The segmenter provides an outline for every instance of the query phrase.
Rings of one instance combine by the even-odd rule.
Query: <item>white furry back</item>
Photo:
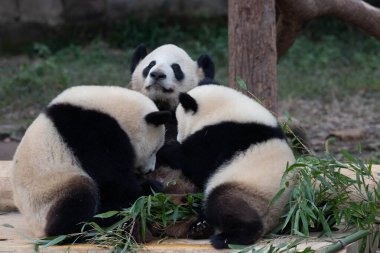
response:
[[[295,161],[292,151],[285,140],[276,139],[272,139],[257,145],[252,145],[248,150],[240,153],[231,159],[231,162],[227,162],[219,168],[219,169],[209,180],[205,192],[206,196],[217,186],[223,183],[237,183],[245,185],[250,188],[254,188],[256,191],[261,192],[266,195],[267,198],[271,198],[278,192],[281,180],[287,165],[287,164],[292,165]]]

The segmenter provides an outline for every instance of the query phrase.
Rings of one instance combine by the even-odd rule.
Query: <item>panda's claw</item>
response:
[[[196,222],[191,226],[188,236],[188,238],[195,239],[206,239],[210,237],[213,233],[214,231],[211,225],[205,220],[200,220]]]

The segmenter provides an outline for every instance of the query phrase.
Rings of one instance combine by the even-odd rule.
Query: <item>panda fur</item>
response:
[[[167,131],[166,134],[166,143],[174,142],[177,134],[177,124],[174,113],[175,109],[178,104],[178,97],[181,92],[186,92],[195,87],[206,78],[213,79],[215,72],[215,67],[211,58],[206,54],[200,55],[197,61],[192,60],[185,50],[173,44],[166,44],[159,47],[148,54],[145,46],[141,44],[135,50],[132,56],[130,69],[131,73],[131,80],[130,85],[131,89],[135,90],[147,96],[152,99],[160,110],[169,110],[173,112],[172,120],[166,124]]]
[[[170,110],[174,111],[178,103],[178,97],[181,92],[186,92],[197,86],[205,78],[213,79],[215,72],[214,64],[210,57],[206,54],[202,54],[197,61],[192,60],[190,56],[181,48],[172,44],[166,44],[157,48],[148,54],[144,45],[139,45],[135,50],[132,56],[130,69],[131,73],[131,80],[130,85],[132,89],[138,91],[152,99],[155,102],[159,109]]]
[[[66,90],[56,97],[28,128],[15,153],[11,177],[15,203],[21,213],[25,216],[36,236],[52,236],[80,231],[78,223],[91,220],[96,213],[127,207],[139,197],[150,192],[150,188],[156,189],[161,186],[153,181],[139,182],[134,172],[145,173],[154,170],[157,150],[164,144],[164,124],[168,117],[168,112],[160,112],[151,100],[138,92],[119,87],[103,86],[77,86]]]
[[[178,104],[178,97],[181,92],[186,92],[197,86],[206,82],[209,83],[214,78],[215,68],[213,61],[207,54],[201,54],[195,62],[182,48],[172,44],[163,45],[157,48],[148,54],[145,47],[142,43],[135,50],[132,55],[130,70],[131,72],[131,80],[130,85],[131,89],[135,90],[151,98],[156,104],[160,110],[168,110],[172,111],[172,116],[170,121],[165,124],[166,129],[165,138],[165,145],[176,144],[177,128],[177,122],[175,116],[175,109]],[[174,194],[184,194],[197,192],[199,191],[188,179],[184,177],[180,171],[174,171],[169,168],[160,165],[159,153],[158,155],[157,168],[152,174],[147,175],[147,178],[155,179],[163,183],[165,187],[163,192]]]
[[[287,189],[279,200],[269,207],[270,201],[279,190],[281,179],[287,165],[295,162],[295,158],[283,132],[276,119],[270,112],[258,103],[239,92],[227,87],[212,85],[198,86],[187,93],[182,93],[179,97],[179,105],[176,111],[176,115],[178,122],[178,146],[167,148],[162,154],[166,164],[173,168],[179,169],[198,187],[204,190],[205,197],[203,214],[206,220],[218,232],[211,237],[212,245],[217,248],[227,248],[229,244],[251,244],[276,226],[288,199],[291,186]]]

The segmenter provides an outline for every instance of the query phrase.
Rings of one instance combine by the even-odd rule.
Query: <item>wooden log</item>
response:
[[[33,238],[32,233],[29,228],[24,217],[19,213],[13,212],[1,215],[0,216],[0,252],[23,252],[30,253],[34,252],[34,246],[31,239],[29,240],[26,238]],[[169,253],[172,252],[192,252],[196,253],[200,252],[204,253],[215,252],[231,252],[231,250],[216,251],[210,244],[208,240],[167,239],[162,242],[154,242],[144,245],[144,251],[140,252],[150,252],[154,253],[163,252]],[[76,253],[92,252],[101,253],[109,252],[109,248],[102,248],[94,245],[86,244],[80,244],[78,245],[70,245],[54,246],[46,248],[40,248],[38,252],[45,253],[67,252],[68,247],[69,248],[69,252]],[[7,224],[7,226],[3,226],[3,224]]]
[[[17,209],[15,205],[14,206],[13,196],[10,179],[11,166],[12,162],[10,161],[0,161],[0,212],[5,212],[16,211]]]
[[[34,246],[32,242],[31,232],[24,218],[16,212],[0,215],[0,252],[27,253],[34,253]],[[148,244],[142,245],[143,249],[137,252],[167,253],[188,252],[196,253],[235,252],[239,250],[216,250],[210,245],[208,240],[169,239],[161,241],[155,241]],[[78,244],[74,245],[69,245],[53,246],[46,248],[40,248],[38,252],[45,253],[56,253],[61,252],[82,253],[86,252],[101,253],[109,252],[110,248],[102,248],[98,246],[89,244]],[[296,247],[298,251],[310,247],[315,250],[319,250],[334,243],[333,239],[326,237],[318,238],[318,234],[315,234]],[[354,253],[359,252],[360,241],[355,242],[347,246],[339,253]],[[271,244],[278,245],[285,243],[289,243],[297,239],[291,236],[285,236],[283,237],[274,239],[270,241]],[[378,244],[378,237],[374,242],[372,238],[367,239],[372,243],[371,250],[369,246],[365,253],[374,252]],[[268,240],[261,240],[256,245],[256,250],[268,245]],[[352,233],[335,233],[333,238],[342,238]],[[6,223],[9,226],[1,226]],[[14,227],[10,229],[9,225]]]

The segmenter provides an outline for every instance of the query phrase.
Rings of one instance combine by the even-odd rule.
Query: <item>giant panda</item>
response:
[[[248,97],[237,91],[227,87],[216,85],[198,86],[187,93],[181,93],[179,97],[179,105],[176,111],[176,115],[178,122],[178,134],[177,139],[180,144],[162,149],[162,155],[166,164],[175,169],[181,169],[184,175],[199,188],[203,190],[205,195],[203,213],[204,219],[218,232],[211,236],[211,243],[216,248],[226,248],[230,244],[252,244],[263,235],[272,230],[278,223],[289,196],[292,183],[289,177],[289,187],[273,205],[269,206],[270,201],[279,190],[281,179],[287,166],[295,162],[295,158],[283,132],[275,117],[261,105]]]
[[[131,205],[138,197],[150,193],[150,189],[159,190],[160,184],[153,181],[139,182],[135,173],[147,173],[155,169],[156,153],[164,143],[164,124],[170,116],[169,112],[158,111],[153,101],[138,92],[119,87],[105,86],[77,86],[66,90],[56,97],[28,128],[14,155],[11,179],[13,186],[14,200],[21,213],[25,216],[36,236],[51,236],[76,232],[81,228],[78,223],[91,220],[94,214],[110,210],[117,210]]]
[[[213,79],[215,74],[215,67],[211,58],[206,54],[200,55],[197,61],[192,60],[190,56],[181,48],[172,44],[166,44],[159,47],[148,54],[145,47],[142,43],[133,51],[130,68],[131,74],[131,81],[130,83],[131,89],[141,92],[150,98],[155,102],[159,109],[170,110],[174,110],[178,104],[178,95],[182,92],[186,92],[195,87],[206,78]]]
[[[133,89],[147,96],[152,99],[160,110],[168,110],[172,111],[172,116],[170,121],[165,124],[166,129],[165,138],[165,145],[176,144],[177,128],[177,124],[174,111],[178,104],[178,97],[181,92],[186,92],[199,85],[210,80],[214,79],[215,71],[215,67],[214,63],[209,55],[202,53],[195,62],[182,48],[172,44],[166,44],[159,47],[148,54],[144,45],[140,44],[133,52],[130,65],[131,79],[129,86]],[[173,171],[166,167],[160,166],[158,157],[157,169],[146,177],[158,180],[164,184],[164,192],[174,194],[184,194],[198,192],[198,189],[178,171]]]

